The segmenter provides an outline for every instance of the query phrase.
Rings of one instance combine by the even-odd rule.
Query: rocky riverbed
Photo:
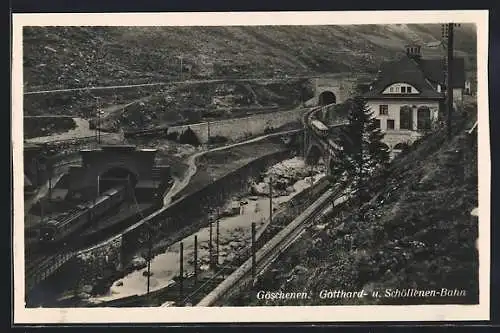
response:
[[[309,187],[324,176],[324,171],[322,166],[312,168],[308,166],[299,158],[292,158],[274,165],[261,174],[260,178],[255,180],[250,193],[243,193],[237,197],[231,198],[224,207],[219,207],[219,255],[218,260],[220,264],[228,263],[235,259],[242,249],[250,245],[252,223],[256,223],[258,235],[262,232],[267,225],[271,207],[269,195],[269,180],[272,179],[272,211],[278,210],[280,206],[305,189]],[[188,274],[194,271],[193,259],[194,255],[194,234],[198,239],[198,265],[201,272],[209,270],[209,246],[210,232],[209,227],[205,227],[169,247],[166,251],[154,257],[151,262],[150,290],[152,291],[167,287],[174,284],[174,278],[179,274],[180,266],[180,242],[183,243],[184,272]],[[137,270],[114,282],[108,292],[88,299],[93,303],[98,303],[135,295],[145,294],[147,290],[147,264],[145,258],[137,257],[132,261]],[[215,222],[212,231],[215,252],[216,228]]]

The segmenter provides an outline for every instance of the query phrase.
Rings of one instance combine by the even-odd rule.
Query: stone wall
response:
[[[207,217],[212,207],[217,207],[223,204],[233,195],[250,187],[249,179],[258,177],[261,172],[268,167],[288,157],[290,153],[289,151],[280,151],[257,159],[242,167],[227,174],[214,182],[176,202],[149,222],[149,226],[153,229],[154,238],[153,243],[165,238],[173,233],[190,226],[201,227],[208,224]],[[147,232],[148,224],[143,224],[123,235],[122,254],[122,259],[125,264],[135,255],[141,246],[139,239],[143,240],[147,239]]]
[[[208,133],[210,130],[210,136],[222,136],[232,140],[237,140],[252,135],[264,133],[265,128],[276,128],[295,121],[300,121],[304,110],[299,110],[279,111],[268,113],[255,115],[247,117],[230,119],[211,122],[206,122],[194,124],[175,126],[168,128],[168,133],[176,132],[181,133],[185,131],[188,126],[196,133],[201,143],[206,143],[208,140]]]
[[[106,292],[110,282],[120,278],[132,259],[141,248],[145,248],[147,237],[148,225],[153,229],[153,245],[169,237],[184,237],[188,235],[195,229],[208,225],[207,217],[211,208],[221,206],[233,195],[250,187],[252,178],[257,178],[267,167],[291,156],[287,147],[281,151],[269,154],[253,161],[229,173],[212,183],[178,201],[151,219],[148,224],[143,223],[108,241],[92,248],[78,253],[63,265],[58,272],[35,288],[35,295],[46,289],[53,289],[53,284],[59,285],[56,289],[72,290],[87,293],[94,291],[101,293]],[[38,296],[42,303],[46,303],[47,295]]]
[[[111,241],[103,245],[81,253],[77,254],[75,259],[79,271],[74,273],[78,275],[77,283],[80,287],[86,285],[95,285],[101,280],[106,280],[110,275],[115,274],[123,268],[121,257],[122,241],[122,237],[118,236]]]
[[[249,179],[257,177],[266,168],[288,157],[290,152],[285,150],[264,156],[242,167],[227,174],[216,181],[178,201],[150,220],[149,224],[154,231],[153,236],[153,244],[184,228],[192,226],[201,227],[208,224],[207,216],[211,207],[216,207],[222,205],[234,194],[250,187]],[[148,225],[144,223],[109,241],[93,248],[79,253],[70,261],[66,263],[64,268],[66,272],[64,279],[75,279],[71,282],[66,281],[77,289],[82,290],[94,285],[98,288],[105,288],[111,277],[118,276],[123,269],[144,245],[147,238],[147,229]]]

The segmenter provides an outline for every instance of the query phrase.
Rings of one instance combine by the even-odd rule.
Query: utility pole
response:
[[[48,173],[48,190],[49,202],[51,201],[52,197],[52,182],[53,168],[51,162],[47,163]]]
[[[180,289],[179,291],[180,295],[180,299],[184,298],[183,297],[183,285],[184,281],[183,262],[183,242],[181,242],[180,245]]]
[[[219,225],[220,223],[219,216],[217,216],[216,225],[216,258],[215,265],[217,266],[219,263]]]
[[[252,281],[252,286],[255,281],[256,275],[256,245],[255,247],[256,239],[256,226],[255,222],[252,222],[251,229],[251,241],[252,263],[251,267]]]
[[[272,177],[270,177],[269,180],[269,205],[270,209],[269,216],[270,224],[272,223],[273,215],[273,211],[272,194]]]
[[[198,242],[197,235],[195,235],[194,238],[194,273],[195,285],[197,284],[198,278]]]
[[[151,228],[149,224],[147,224],[148,236],[148,251],[147,270],[147,295],[149,298],[150,290],[150,285],[151,269],[151,265],[152,247],[152,243]]]
[[[210,268],[213,268],[213,245],[212,241],[213,237],[212,235],[213,233],[212,218],[213,217],[209,216],[209,260]]]
[[[100,177],[98,174],[97,179],[97,197],[99,197],[100,193]]]
[[[210,130],[210,121],[207,121],[207,141],[210,142],[210,133],[211,135]]]
[[[454,41],[453,30],[454,24],[449,22],[448,26],[447,58],[447,112],[448,110],[447,117],[447,122],[448,138],[450,139],[452,134],[451,131],[451,120],[453,109],[453,85],[452,87],[453,79],[452,81],[453,73],[453,50],[454,46],[453,45]]]
[[[182,81],[183,73],[183,58],[184,57],[180,56],[180,81]]]

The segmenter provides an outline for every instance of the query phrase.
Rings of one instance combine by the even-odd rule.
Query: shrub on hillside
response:
[[[186,130],[181,134],[179,138],[179,142],[183,144],[189,144],[194,146],[198,146],[201,144],[200,143],[199,139],[194,131],[188,126]]]
[[[167,133],[165,137],[166,137],[167,140],[176,141],[180,140],[179,139],[179,133],[174,131],[174,132]]]

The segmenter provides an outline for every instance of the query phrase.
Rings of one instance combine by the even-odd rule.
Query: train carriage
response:
[[[311,121],[311,125],[315,133],[322,137],[327,137],[329,133],[329,128],[320,121],[316,119],[312,119]]]
[[[64,239],[82,227],[90,223],[97,218],[105,214],[110,209],[115,207],[124,201],[126,196],[126,186],[117,188],[113,188],[105,192],[95,200],[79,205],[70,212],[51,218],[46,221],[41,223],[36,229],[30,229],[30,241],[33,243],[35,237],[38,237],[38,240],[45,243],[50,242],[58,242]]]

